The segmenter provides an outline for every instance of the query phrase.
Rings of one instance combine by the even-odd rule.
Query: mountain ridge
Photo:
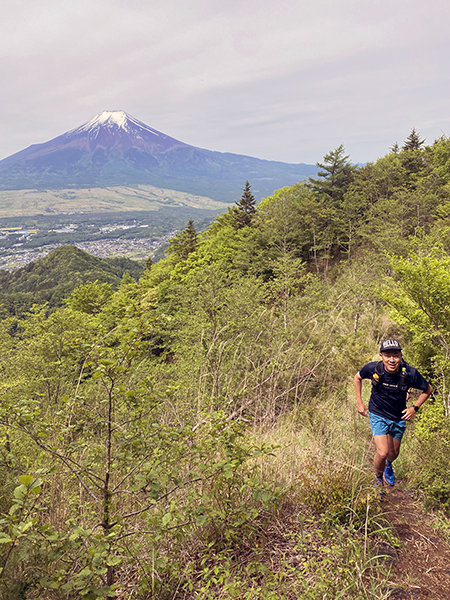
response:
[[[0,189],[49,189],[99,187],[147,184],[202,195],[227,203],[233,202],[240,193],[246,180],[251,182],[254,194],[258,199],[271,194],[275,189],[289,185],[317,173],[317,166],[301,163],[286,163],[279,161],[272,161],[226,152],[221,152],[195,147],[165,134],[122,111],[104,111],[83,124],[43,143],[32,145],[0,161]]]

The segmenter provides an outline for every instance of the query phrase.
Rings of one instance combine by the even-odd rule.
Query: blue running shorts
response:
[[[396,421],[377,415],[371,412],[369,412],[370,423],[373,435],[385,435],[387,434],[394,438],[394,439],[401,440],[406,428],[406,421],[402,420]]]

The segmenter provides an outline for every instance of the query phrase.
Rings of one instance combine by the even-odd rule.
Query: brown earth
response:
[[[388,600],[450,600],[450,548],[441,532],[433,526],[433,516],[425,511],[420,503],[414,496],[400,481],[394,488],[389,488],[383,502],[387,518],[393,526],[401,544],[398,551],[394,553],[391,576],[394,589],[390,595]]]

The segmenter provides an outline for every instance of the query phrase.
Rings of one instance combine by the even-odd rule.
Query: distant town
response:
[[[159,236],[142,237],[150,226],[134,222],[130,224],[118,224],[110,223],[97,228],[95,232],[87,231],[78,224],[72,223],[65,224],[53,229],[42,230],[37,228],[23,227],[0,227],[0,269],[9,271],[22,267],[44,256],[54,249],[65,244],[72,244],[93,255],[101,258],[119,256],[126,256],[135,260],[145,260],[152,257],[166,245],[168,241],[176,232],[175,230]],[[122,233],[136,232],[137,227],[141,230],[136,237],[125,237]],[[50,237],[54,237],[56,241],[49,243],[44,243]],[[87,233],[84,237],[80,232],[81,228]],[[97,239],[88,239],[94,235]],[[39,238],[43,243],[39,245]]]

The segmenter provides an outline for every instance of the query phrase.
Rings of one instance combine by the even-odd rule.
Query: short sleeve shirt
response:
[[[400,371],[392,374],[385,371],[383,366],[383,375],[380,382],[372,386],[371,394],[368,407],[369,411],[377,415],[396,421],[402,420],[402,412],[406,407],[407,390],[400,388]],[[429,384],[419,372],[416,368],[407,365],[406,385],[410,388],[418,389],[422,391],[426,391]],[[377,362],[370,362],[363,366],[359,373],[361,379],[372,379]]]

